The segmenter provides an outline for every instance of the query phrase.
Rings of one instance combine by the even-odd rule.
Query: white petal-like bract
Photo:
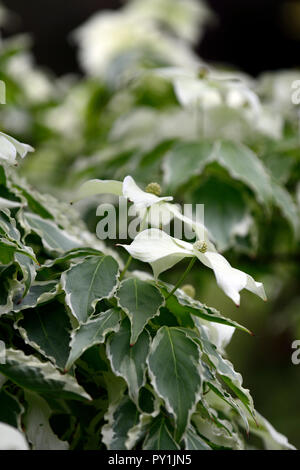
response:
[[[23,434],[17,429],[5,423],[1,422],[0,425],[0,450],[29,450],[29,447],[25,438]]]
[[[29,145],[22,143],[18,141],[12,137],[0,131],[0,158],[11,164],[16,164],[16,158],[18,153],[22,159],[24,158],[28,152],[34,151],[34,149]]]
[[[166,233],[158,229],[153,228],[144,231],[137,235],[137,236],[130,245],[122,245],[128,252],[133,257],[141,261],[150,263],[153,269],[154,275],[157,278],[159,274],[169,269],[182,259],[195,256],[206,266],[213,270],[216,278],[217,283],[227,296],[232,299],[236,305],[240,305],[240,290],[246,289],[257,295],[264,300],[266,300],[266,295],[264,289],[263,284],[254,280],[251,276],[237,269],[233,268],[227,260],[221,255],[215,251],[207,251],[203,253],[196,249],[192,244],[172,237]]]
[[[125,176],[123,183],[123,195],[131,201],[138,207],[149,207],[162,201],[172,201],[173,197],[169,196],[163,197],[159,197],[153,194],[144,191],[140,189],[131,176]]]

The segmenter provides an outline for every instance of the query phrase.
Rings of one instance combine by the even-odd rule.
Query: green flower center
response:
[[[202,253],[204,253],[206,252],[208,247],[207,248],[207,243],[205,241],[201,241],[199,240],[195,242],[193,246],[194,249]]]
[[[161,187],[158,183],[154,182],[150,183],[149,183],[146,188],[146,192],[149,193],[153,194],[157,196],[160,196],[161,192]]]
[[[187,285],[184,285],[181,289],[185,294],[192,298],[196,298],[195,297],[196,292],[194,286],[190,284],[185,284]]]
[[[203,79],[207,77],[209,73],[209,69],[207,67],[203,66],[201,66],[198,70],[198,74],[197,74],[199,79]]]

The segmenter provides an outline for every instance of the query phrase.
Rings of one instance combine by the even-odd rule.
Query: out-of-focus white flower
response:
[[[63,136],[74,137],[79,135],[83,125],[83,121],[85,117],[84,111],[90,98],[90,92],[89,88],[81,84],[79,84],[70,88],[67,92],[65,98],[60,105],[46,111],[43,117],[44,123],[52,129],[62,134]]]
[[[131,176],[126,176],[123,182],[122,189],[124,198],[125,197],[134,203],[136,207],[141,208],[147,208],[153,206],[154,204],[158,204],[162,202],[172,201],[174,197],[170,196],[160,197],[159,196],[160,189],[152,191],[144,191],[140,189]]]
[[[296,107],[292,100],[292,94],[296,91],[292,88],[292,84],[300,79],[300,72],[296,70],[283,70],[270,73],[265,73],[258,79],[257,91],[260,96],[262,96],[263,100],[270,105],[270,107],[288,117],[291,113],[295,113]]]
[[[1,422],[0,425],[0,450],[30,450],[24,434],[17,429],[5,423]]]
[[[55,96],[54,89],[48,77],[34,66],[33,59],[29,53],[23,52],[25,53],[20,53],[12,57],[8,62],[6,67],[6,71],[20,86],[23,90],[27,98],[30,102],[39,103],[49,100]]]
[[[196,62],[196,56],[183,41],[162,32],[152,20],[140,19],[134,14],[122,10],[114,12],[97,13],[83,25],[75,31],[75,39],[79,44],[79,58],[83,68],[89,74],[95,76],[106,76],[110,71],[111,65],[119,73],[124,71],[129,72],[133,63],[135,71],[137,65],[152,62],[163,63],[171,65],[190,65]]]
[[[169,203],[173,200],[172,196],[159,197],[160,186],[155,183],[151,183],[147,186],[146,191],[141,190],[131,176],[126,176],[123,182],[112,180],[104,180],[94,179],[83,183],[76,194],[75,201],[98,194],[113,194],[119,196],[123,196],[133,203],[141,221],[155,227],[160,227],[169,223],[174,218],[180,220],[187,225],[194,231],[198,238],[203,238],[212,251],[216,251],[210,240],[209,232],[201,222],[195,221],[181,213],[177,205]],[[156,188],[158,191],[156,194]]]
[[[112,194],[124,197],[133,203],[135,207],[140,219],[146,223],[150,223],[156,226],[169,223],[173,216],[166,203],[174,199],[170,196],[160,197],[152,192],[141,190],[131,176],[126,176],[123,182],[112,180],[102,180],[96,179],[85,182],[79,189],[76,195],[75,201],[80,199],[98,194]]]
[[[15,164],[18,153],[22,159],[24,158],[28,152],[31,152],[35,150],[31,146],[27,144],[21,143],[12,137],[0,131],[0,159],[4,160],[8,163]]]
[[[159,197],[155,194],[144,191],[139,188],[131,176],[126,176],[123,182],[112,180],[102,180],[96,179],[87,181],[80,187],[78,192],[76,195],[76,200],[96,194],[114,194],[119,196],[123,196],[133,202],[138,207],[150,207],[155,204],[165,201],[170,201],[174,198],[170,196],[163,197]]]
[[[180,104],[186,107],[198,106],[205,109],[222,105],[222,96],[220,90],[201,80],[185,77],[175,79],[174,84],[174,90]]]
[[[203,24],[212,16],[206,5],[201,0],[131,0],[126,7],[126,11],[134,15],[141,20],[153,20],[173,31],[178,36],[188,41],[193,42],[198,40],[203,31]]]
[[[163,272],[172,267],[181,260],[187,257],[196,257],[206,266],[213,270],[216,278],[217,284],[236,305],[240,305],[240,290],[246,289],[257,295],[264,300],[266,300],[263,284],[254,280],[251,276],[237,269],[233,268],[225,258],[215,251],[212,251],[205,241],[198,241],[193,244],[174,238],[160,230],[153,228],[144,231],[137,235],[130,245],[122,245],[132,257],[151,264],[156,279],[162,271]]]
[[[3,114],[2,119],[2,124],[4,128],[10,132],[18,134],[24,134],[28,133],[31,127],[32,123],[32,117],[28,111],[20,108],[16,106],[7,106]]]
[[[259,112],[261,106],[258,96],[251,89],[249,85],[251,81],[242,74],[210,70],[206,65],[198,65],[189,69],[172,67],[157,69],[157,74],[170,80],[173,84],[175,92],[180,103],[184,106],[190,107],[193,106],[199,106],[205,109],[218,106],[223,104],[233,108],[239,108],[250,107],[255,113]]]
[[[159,69],[155,71],[158,75],[164,77],[172,82],[179,103],[186,109],[198,110],[203,119],[203,128],[207,137],[222,137],[242,140],[245,135],[252,137],[253,132],[267,136],[274,139],[278,139],[282,137],[283,121],[280,113],[261,102],[255,90],[255,83],[245,75],[240,73],[228,73],[223,71],[211,70],[202,65],[188,69],[172,67]]]
[[[249,121],[253,122],[253,129],[262,134],[273,139],[278,140],[282,137],[284,121],[283,120],[282,114],[271,109],[270,106],[263,106],[260,113],[255,116],[249,116]]]

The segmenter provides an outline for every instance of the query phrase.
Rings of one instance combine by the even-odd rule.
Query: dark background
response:
[[[215,61],[233,64],[252,75],[256,75],[262,71],[299,66],[300,24],[300,0],[207,0],[207,4],[215,11],[219,20],[208,26],[204,38],[196,48],[201,57],[209,61]],[[86,20],[90,15],[99,10],[117,8],[122,5],[122,1],[114,0],[5,0],[1,2],[15,14],[10,23],[5,29],[4,37],[22,32],[30,32],[33,36],[33,49],[39,64],[48,66],[58,74],[78,71],[75,48],[71,43],[69,33]]]

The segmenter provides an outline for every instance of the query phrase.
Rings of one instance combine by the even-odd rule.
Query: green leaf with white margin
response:
[[[232,364],[226,359],[224,359],[217,349],[215,345],[210,342],[205,329],[199,323],[198,326],[200,336],[197,340],[201,346],[202,351],[206,354],[210,362],[215,368],[219,376],[237,396],[251,415],[255,418],[255,411],[254,407],[253,400],[248,389],[243,388],[242,384],[243,380],[241,374],[237,373],[234,369]]]
[[[42,266],[42,268],[48,268],[60,263],[65,263],[74,259],[79,258],[84,258],[88,256],[103,256],[102,252],[96,249],[88,247],[79,247],[81,248],[76,248],[68,251],[62,255],[53,259],[54,260],[47,260]]]
[[[136,444],[142,440],[148,432],[154,418],[158,416],[160,412],[162,401],[154,392],[154,391],[150,385],[146,384],[140,391],[139,396],[139,402],[138,406],[140,413],[138,422],[135,426],[130,429],[126,443],[126,448],[131,449],[135,448]]]
[[[198,435],[193,427],[194,426],[189,426],[183,438],[185,443],[185,450],[212,450],[212,449],[207,443],[207,442]]]
[[[30,210],[44,219],[50,219],[54,220],[54,218],[52,214],[46,209],[36,197],[36,191],[33,191],[29,192],[29,188],[26,188],[15,183],[12,187],[17,189],[25,199],[27,202],[28,206]]]
[[[13,451],[18,450],[29,450],[28,444],[25,438],[25,434],[17,429],[5,423],[0,423],[0,451],[5,450],[9,450]]]
[[[21,242],[21,236],[19,231],[16,226],[16,221],[10,216],[10,212],[6,210],[2,210],[0,213],[0,232],[4,232],[10,241],[16,246],[16,250],[14,252],[13,248],[8,248],[8,256],[12,258],[14,254],[14,260],[18,263],[23,274],[23,280],[25,284],[24,295],[26,294],[29,288],[35,277],[36,273],[36,262],[35,255],[32,249],[24,246]],[[23,247],[25,251],[24,250],[23,255],[20,251]]]
[[[252,150],[240,143],[229,141],[220,141],[215,143],[214,152],[214,160],[226,169],[233,178],[243,182],[253,190],[258,200],[267,206],[272,200],[272,192],[270,176],[260,159],[256,155]]]
[[[195,413],[192,418],[193,423],[196,428],[198,433],[202,436],[206,438],[210,443],[215,445],[218,448],[222,448],[236,450],[244,450],[244,444],[241,439],[239,435],[233,428],[232,424],[228,421],[224,419],[218,419],[219,423],[215,423],[211,418],[205,418],[199,413]],[[226,430],[229,429],[230,433]]]
[[[166,424],[166,420],[164,416],[158,416],[153,422],[150,428],[147,436],[144,442],[143,446],[143,450],[180,450],[180,447],[174,439]]]
[[[24,216],[25,222],[31,230],[41,237],[42,243],[46,250],[62,253],[67,251],[81,246],[82,242],[75,237],[71,235],[65,231],[59,228],[53,221],[44,219],[35,214],[31,213],[25,213]]]
[[[1,389],[0,392],[0,422],[3,422],[17,428],[21,431],[21,416],[24,411],[23,407],[16,398],[5,390]]]
[[[21,239],[21,236],[19,230],[17,229],[15,219],[14,219],[10,216],[10,212],[6,210],[2,210],[1,212],[0,210],[0,227],[3,231],[11,240],[18,241],[18,243]]]
[[[287,437],[275,430],[275,429],[263,416],[256,412],[256,424],[253,420],[250,424],[250,431],[254,434],[261,438],[264,444],[265,450],[297,450],[293,445],[289,443]]]
[[[119,181],[111,180],[104,180],[94,179],[86,182],[82,184],[78,191],[74,194],[73,203],[81,199],[95,195],[100,194],[112,194],[120,196],[124,195],[123,194],[123,183]]]
[[[124,379],[118,376],[117,376],[110,371],[102,373],[106,388],[108,397],[108,400],[110,404],[114,404],[120,402],[127,388],[126,383]]]
[[[58,396],[62,398],[80,400],[90,400],[90,397],[71,375],[58,372],[54,365],[49,362],[42,362],[33,355],[27,356],[21,350],[6,349],[6,364],[0,364],[0,372],[16,384],[23,388],[34,392],[56,397]]]
[[[26,391],[25,394],[25,399],[27,403],[27,409],[24,421],[26,432],[27,441],[31,444],[33,450],[68,450],[69,446],[68,442],[61,441],[52,430],[49,423],[49,419],[52,413],[50,408],[45,400],[36,394]]]
[[[71,324],[65,306],[58,302],[53,302],[26,310],[21,318],[15,324],[25,342],[35,349],[40,353],[48,358],[60,368],[64,369],[69,355],[70,349],[69,345],[70,341],[70,336]]]
[[[150,424],[151,424],[152,418],[149,414],[145,414],[141,413],[139,416],[139,420],[137,424],[130,429],[127,434],[127,438],[125,442],[125,447],[129,450],[134,449],[137,444],[138,443],[144,438],[146,433],[148,432]]]
[[[217,378],[218,370],[214,370],[215,366],[214,364],[203,363],[204,370],[203,377],[208,388],[214,393],[216,397],[234,410],[241,418],[248,434],[249,431],[248,414],[246,415],[244,408],[239,400],[235,400],[222,386]],[[201,345],[203,351],[207,354],[208,349],[216,350],[216,354],[220,356],[220,360],[223,360],[222,356],[212,343],[208,344],[206,349],[204,349],[200,339],[197,333],[193,330],[182,329],[186,334]],[[207,335],[204,339],[206,343],[210,343],[209,342]],[[206,333],[206,327],[204,327],[205,335]],[[247,392],[243,388],[242,391]],[[202,402],[204,406],[204,402],[202,398]],[[199,325],[199,322],[196,324]],[[210,360],[210,356],[208,359]]]
[[[133,346],[137,340],[139,336],[149,321],[150,320],[159,314],[159,308],[163,305],[164,301],[162,296],[158,289],[154,285],[136,278],[131,278],[122,282],[117,293],[118,301],[119,305],[129,317],[131,324],[131,335],[130,342]]]
[[[232,436],[232,432],[233,432],[232,426],[228,425],[228,422],[224,421],[223,420],[224,416],[220,415],[219,417],[218,411],[216,409],[212,408],[208,402],[207,397],[209,395],[205,395],[205,399],[203,396],[201,399],[198,403],[197,406],[197,412],[201,414],[202,418],[208,419],[212,422],[219,428],[223,429],[226,433],[228,436]]]
[[[77,330],[73,331],[71,337],[70,352],[65,369],[69,369],[72,365],[83,353],[85,351],[94,345],[104,343],[107,334],[112,331],[118,331],[121,319],[121,314],[119,310],[115,309],[110,309],[85,323],[80,326]]]
[[[146,385],[146,386],[142,388],[142,394],[140,390],[139,403],[139,410],[143,412],[139,415],[139,420],[137,424],[129,430],[127,439],[125,444],[127,449],[131,449],[135,448],[136,444],[142,440],[148,432],[154,418],[160,413],[161,399],[155,395],[154,397],[154,392],[150,386]],[[143,400],[144,404],[141,404],[141,395],[143,395]]]
[[[146,364],[146,360],[149,352],[150,340],[149,333],[145,330],[140,334],[138,339],[134,345],[130,346],[131,329],[129,320],[127,317],[122,323],[119,331],[110,337],[107,343],[107,354],[110,361],[113,372],[118,376],[122,377],[127,381],[130,398],[137,404],[138,402],[140,388],[145,384]]]
[[[42,281],[40,282],[35,282],[31,287],[29,291],[25,297],[17,298],[14,299],[14,304],[12,309],[15,313],[25,309],[32,308],[40,304],[48,301],[55,297],[57,294],[59,286],[57,281]]]
[[[204,140],[200,142],[187,142],[175,144],[167,154],[163,163],[164,179],[171,193],[197,175],[200,175],[208,162],[212,160],[213,150],[213,143],[207,140]]]
[[[124,397],[121,401],[110,405],[108,410],[104,417],[108,422],[102,428],[102,441],[106,446],[108,450],[127,450],[125,444],[128,437],[128,433],[138,422],[138,418],[139,414],[137,409],[133,402],[128,397]]]
[[[251,417],[249,420],[250,429],[250,433],[256,435],[262,439],[264,446],[267,450],[293,450],[296,448],[289,443],[287,438],[283,435],[274,429],[274,427],[262,416],[256,411],[255,422]],[[211,392],[206,395],[207,399],[210,403],[213,408],[221,412],[221,414],[227,416],[228,420],[232,418],[230,405],[224,401],[220,399],[219,395],[212,394]],[[248,432],[245,423],[240,417],[236,416],[239,425],[242,427]],[[238,404],[242,407],[242,403],[237,399]]]
[[[293,230],[295,236],[299,235],[299,211],[292,197],[288,191],[276,181],[272,180],[273,197],[276,204],[280,210],[282,214],[288,221]]]
[[[20,289],[20,283],[16,279],[16,265],[10,265],[8,266],[0,266],[0,283],[1,287],[0,292],[0,316],[6,313],[10,313],[13,307],[13,299],[16,294]]]
[[[15,253],[15,259],[18,263],[23,274],[23,281],[25,285],[23,296],[26,296],[36,276],[36,265],[31,258],[20,253]]]
[[[33,252],[31,248],[29,247],[21,246],[23,245],[16,242],[13,242],[6,238],[1,237],[0,240],[0,262],[3,264],[7,264],[11,263],[14,259],[14,257],[15,253],[19,253],[24,255],[28,257],[34,261],[34,262],[38,262],[37,261]]]
[[[94,256],[87,258],[82,262],[71,267],[68,271],[64,272],[61,278],[62,286],[66,294],[66,303],[70,308],[73,315],[80,323],[85,323],[93,313],[97,302],[103,299],[109,298],[115,291],[118,281],[117,279],[119,270],[118,263],[110,256]]]
[[[177,316],[184,315],[187,313],[189,313],[197,317],[201,318],[210,322],[217,323],[225,325],[232,326],[240,330],[252,334],[247,328],[232,320],[224,317],[215,309],[207,306],[196,300],[186,295],[182,290],[178,289],[172,296],[168,297],[169,294],[173,287],[174,286],[167,285],[160,282],[159,286],[162,293],[166,299],[166,307],[173,313]]]
[[[186,183],[193,177],[202,173],[206,165],[213,162],[216,162],[228,171],[231,177],[244,183],[254,191],[258,200],[262,203],[268,206],[272,200],[272,191],[270,177],[266,169],[255,153],[247,147],[239,143],[225,140],[221,141],[213,142],[213,144],[208,141],[180,143],[175,145],[167,155],[164,164],[165,181],[173,191],[177,188]]]
[[[14,260],[14,255],[16,252],[17,246],[13,243],[6,239],[2,238],[0,240],[0,263],[3,265],[7,265],[11,264]]]
[[[158,332],[153,340],[148,360],[149,373],[152,385],[155,391],[164,401],[169,412],[175,417],[176,429],[175,437],[176,441],[180,440],[186,429],[190,421],[190,417],[194,410],[202,389],[202,379],[200,365],[200,352],[195,342],[190,339],[182,330],[174,327],[170,328],[163,326]]]
[[[220,398],[226,402],[230,407],[238,413],[242,420],[246,430],[248,434],[249,432],[249,423],[246,415],[242,407],[233,398],[226,390],[224,390],[220,383],[215,378],[215,380],[207,382],[206,382],[208,387]]]

